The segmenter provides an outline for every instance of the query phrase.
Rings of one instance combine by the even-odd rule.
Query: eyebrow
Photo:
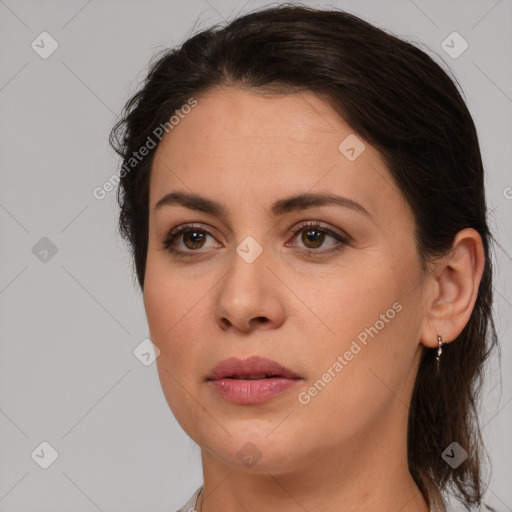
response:
[[[271,207],[271,213],[275,216],[280,216],[292,212],[320,206],[334,205],[349,208],[359,212],[371,218],[369,212],[360,204],[348,198],[329,193],[304,193],[277,200]],[[155,211],[165,206],[180,205],[189,209],[198,211],[226,218],[229,216],[228,212],[221,203],[196,194],[181,192],[171,192],[160,199],[154,207]]]

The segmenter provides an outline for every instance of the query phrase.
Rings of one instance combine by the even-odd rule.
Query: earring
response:
[[[443,344],[442,337],[439,335],[437,335],[437,339],[438,345],[436,360],[437,373],[439,376],[440,370],[440,360],[442,353],[442,348]]]

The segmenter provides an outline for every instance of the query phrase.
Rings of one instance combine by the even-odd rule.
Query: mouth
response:
[[[252,356],[246,359],[241,359],[234,357],[222,361],[213,368],[207,378],[207,380],[233,379],[240,380],[256,380],[276,378],[298,379],[301,378],[291,370],[272,360],[258,356]]]
[[[284,376],[278,374],[274,375],[261,374],[253,375],[240,375],[226,376],[225,378],[240,380],[258,380],[262,379],[277,378],[282,377]]]
[[[239,405],[252,405],[265,402],[295,387],[303,379],[277,362],[257,356],[253,356],[244,360],[233,358],[222,361],[214,367],[206,380],[217,394],[224,399]]]

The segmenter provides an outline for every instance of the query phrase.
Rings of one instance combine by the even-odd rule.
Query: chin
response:
[[[288,435],[285,429],[281,432],[274,431],[269,435],[272,429],[267,427],[258,429],[249,427],[245,429],[239,428],[234,429],[227,426],[228,430],[233,433],[233,437],[226,433],[221,440],[217,437],[211,438],[207,435],[198,444],[208,452],[228,466],[235,467],[239,470],[243,469],[254,474],[282,473],[291,471],[298,462],[299,455],[298,448],[301,440]]]

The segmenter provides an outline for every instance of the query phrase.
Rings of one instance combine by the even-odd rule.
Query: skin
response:
[[[471,228],[458,233],[451,253],[423,267],[414,240],[414,216],[377,151],[365,142],[365,150],[352,162],[337,147],[353,130],[328,104],[312,93],[268,95],[232,88],[219,88],[197,97],[198,103],[159,144],[151,171],[149,234],[144,299],[151,339],[160,351],[157,366],[164,395],[179,424],[201,448],[204,482],[202,512],[279,510],[285,512],[310,510],[337,511],[428,511],[428,505],[408,472],[406,444],[408,408],[423,345],[435,348],[437,333],[448,343],[457,337],[470,317],[483,269],[483,252],[480,236]],[[204,379],[216,363],[233,355],[242,359],[254,354],[268,357],[295,371],[302,379],[295,388],[258,405],[236,405],[218,396]],[[361,332],[373,325],[397,302],[402,309],[379,331],[307,405],[299,402],[297,393],[307,391],[351,346]],[[276,200],[304,192],[335,193],[360,203],[370,214],[337,205],[319,206],[274,216],[269,209]],[[221,203],[229,214],[226,218],[175,204],[155,209],[156,202],[172,191],[198,194]],[[289,233],[304,221],[318,221],[324,226],[347,234],[351,239],[339,252],[321,253],[341,244],[326,233],[319,242],[307,241],[302,232]],[[174,240],[175,248],[201,254],[195,257],[177,257],[162,245],[169,230],[188,223],[198,224],[207,234],[197,246],[183,233]],[[248,264],[235,249],[249,235],[264,249],[260,256]],[[250,468],[237,454],[249,442],[256,447],[259,459]],[[309,249],[320,254],[312,257],[303,252]]]

